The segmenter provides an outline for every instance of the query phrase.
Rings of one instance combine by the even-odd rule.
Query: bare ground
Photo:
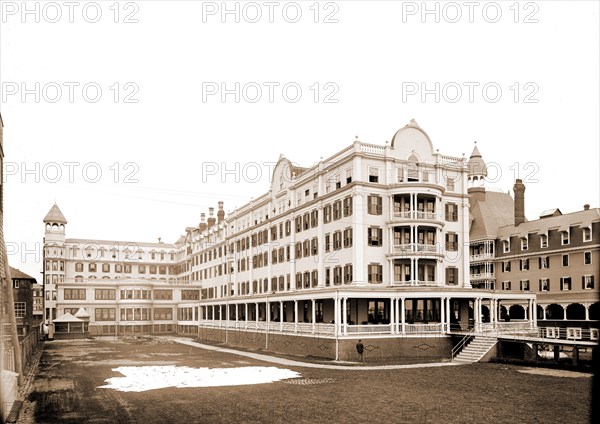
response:
[[[114,341],[106,340],[46,342],[35,377],[31,382],[20,420],[20,424],[41,423],[137,423],[148,424],[174,422],[197,423],[297,423],[316,422],[340,423],[355,422],[414,422],[437,423],[505,422],[584,423],[589,421],[592,382],[589,373],[564,376],[554,373],[524,373],[525,367],[501,364],[478,364],[450,367],[405,369],[401,370],[336,370],[287,367],[301,374],[302,378],[267,384],[226,387],[194,388],[169,388],[138,392],[123,392],[99,388],[107,378],[122,376],[111,369],[124,365],[176,365],[192,367],[215,367],[266,366],[265,362],[229,354],[204,350],[176,344],[158,342],[151,338],[145,340]]]

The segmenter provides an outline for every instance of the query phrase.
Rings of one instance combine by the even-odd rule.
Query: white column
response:
[[[567,320],[567,310],[566,306],[560,305],[563,306],[563,320]]]
[[[445,304],[446,298],[443,298],[443,296],[440,300],[440,311],[441,333],[443,334],[445,331]]]
[[[311,299],[311,312],[312,330],[313,335],[315,332],[315,322],[316,318],[315,303],[316,305],[315,299]]]
[[[343,315],[342,319],[343,327],[343,334],[347,334],[347,297],[343,297],[345,298],[342,298],[343,304]]]
[[[394,298],[390,298],[390,321],[391,327],[390,325],[391,330],[391,334],[394,334],[395,332],[395,300]]]
[[[401,303],[401,333],[404,334],[406,329],[405,326],[405,315],[406,317],[405,310],[405,298],[403,297],[400,299]]]
[[[296,300],[294,300],[294,321],[295,331],[297,334],[298,328],[298,301]]]
[[[279,315],[280,327],[280,331],[284,330],[283,329],[283,301],[280,301],[279,304]]]
[[[543,314],[542,319],[545,320],[547,319],[546,314],[546,307],[542,305],[542,312]]]
[[[447,330],[448,332],[452,329],[450,327],[451,319],[450,300],[450,299],[448,296],[446,299],[446,320]]]
[[[255,321],[258,326],[259,314],[259,306],[258,302],[255,302]]]
[[[585,320],[588,321],[589,321],[589,309],[590,305],[586,303],[584,304],[585,310]]]

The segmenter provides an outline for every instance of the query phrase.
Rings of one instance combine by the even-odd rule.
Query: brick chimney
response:
[[[514,221],[515,227],[522,223],[526,221],[525,217],[524,208],[524,204],[525,200],[524,196],[525,190],[525,186],[521,179],[516,179],[513,189],[515,198],[514,201]]]
[[[224,208],[223,210],[224,204],[224,202],[223,201],[219,201],[218,204],[218,209],[217,216],[218,222],[219,224],[223,222],[225,215]]]
[[[201,213],[201,220],[199,225],[199,229],[201,233],[202,232],[207,229],[206,218],[206,217],[205,213]]]
[[[590,204],[585,204],[583,207],[586,211],[590,209]]]
[[[216,220],[216,219],[214,216],[214,207],[210,207],[209,210],[208,225],[209,230],[215,224]]]

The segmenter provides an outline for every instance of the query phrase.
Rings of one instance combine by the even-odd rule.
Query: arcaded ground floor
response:
[[[589,423],[592,378],[589,374],[529,368],[503,364],[479,364],[423,368],[362,370],[308,368],[300,366],[284,366],[237,355],[171,343],[165,344],[153,338],[130,342],[105,338],[97,340],[46,341],[35,377],[30,384],[20,423],[145,423],[188,422],[221,423],[388,422],[461,423],[508,422]],[[266,384],[234,385],[220,387],[167,387],[137,392],[125,392],[99,386],[105,385],[108,378],[125,376],[117,369],[140,370],[151,366],[164,371],[187,367],[186,372],[194,372],[201,368],[212,370],[225,368],[238,376],[240,367],[273,367],[297,372],[300,376]]]

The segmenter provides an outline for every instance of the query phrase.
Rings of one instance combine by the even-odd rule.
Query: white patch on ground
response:
[[[539,351],[538,354],[539,357],[547,359],[553,359],[554,357],[554,352],[550,351]],[[562,359],[569,358],[567,357],[569,356],[562,352],[559,352],[559,358]]]
[[[182,388],[227,386],[261,384],[274,382],[286,379],[301,377],[299,373],[286,369],[282,369],[274,367],[248,367],[226,368],[195,368],[172,366],[127,366],[112,369],[121,373],[125,377],[113,377],[105,380],[107,384],[98,388],[109,388],[126,392],[137,392],[170,387]]]
[[[592,374],[585,373],[572,371],[562,370],[556,369],[534,368],[527,368],[520,370],[516,370],[519,372],[529,374],[545,375],[550,376],[559,377],[582,378],[587,378],[592,377]]]

